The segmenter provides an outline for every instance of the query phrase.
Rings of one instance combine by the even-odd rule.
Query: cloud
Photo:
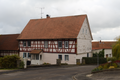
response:
[[[103,36],[102,39],[108,39],[106,40],[112,39],[118,35],[120,34],[118,30],[119,30],[120,22],[119,24],[120,18],[119,19],[120,13],[120,4],[119,6],[120,0],[0,0],[0,34],[4,34],[8,33],[11,34],[16,33],[20,33],[26,25],[30,19],[37,19],[41,18],[41,10],[40,8],[44,7],[42,17],[45,18],[46,16],[46,14],[48,14],[52,17],[69,16],[74,15],[87,14],[88,16],[89,21],[92,33],[93,33],[93,38],[97,40],[99,39],[99,37]],[[112,33],[114,34],[111,34],[111,30],[114,31],[115,28],[115,32]],[[108,34],[106,34],[106,30]],[[109,35],[110,33],[111,35]]]

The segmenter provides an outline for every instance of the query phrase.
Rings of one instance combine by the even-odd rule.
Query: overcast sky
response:
[[[37,19],[41,18],[41,9],[39,9],[44,7],[43,11],[42,9],[43,14],[42,17],[45,18],[46,16],[46,14],[48,14],[52,17],[68,16],[75,15],[87,14],[93,37],[94,40],[112,40],[116,37],[120,35],[120,0],[0,0],[0,34],[12,34],[21,33],[21,32],[24,28],[30,19]]]

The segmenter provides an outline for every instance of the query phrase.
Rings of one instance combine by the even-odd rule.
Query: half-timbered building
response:
[[[19,35],[20,34],[9,34],[7,35],[0,35],[0,57],[2,57],[8,55],[16,55],[14,54],[19,55],[19,48],[17,38]]]
[[[30,61],[31,59],[31,64],[37,64],[39,65],[45,63],[56,64],[56,59],[61,59],[61,62],[64,63],[72,64],[76,64],[76,59],[80,59],[80,61],[82,61],[82,57],[90,57],[92,54],[92,47],[91,40],[93,39],[92,36],[89,23],[88,20],[87,15],[80,15],[74,16],[62,17],[50,18],[49,14],[48,16],[47,14],[47,18],[41,19],[31,19],[21,33],[17,39],[19,41],[20,53],[20,57],[29,59]]]

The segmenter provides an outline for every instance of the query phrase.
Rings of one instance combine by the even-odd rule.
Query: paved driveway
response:
[[[72,76],[73,76],[79,73],[79,74],[90,73],[93,68],[95,68],[95,66],[75,66],[73,67],[46,67],[32,68],[28,69],[28,70],[16,72],[7,74],[1,74],[0,76],[0,80],[72,80]]]

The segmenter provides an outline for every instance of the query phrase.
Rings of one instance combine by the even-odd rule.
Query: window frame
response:
[[[48,41],[44,41],[44,48],[48,48]],[[47,46],[45,46],[45,42],[47,42]]]
[[[89,57],[89,53],[87,53],[87,57]]]
[[[61,61],[62,59],[62,55],[61,55],[58,55],[58,60],[59,58]],[[60,58],[60,56],[61,56],[61,59]]]
[[[36,54],[36,60],[39,60],[39,54]],[[37,55],[38,55],[38,56],[37,57]]]
[[[26,47],[26,41],[23,41],[23,47]],[[25,45],[24,46],[24,44],[25,44]]]
[[[23,56],[24,59],[25,57],[26,59],[27,55],[24,51]]]
[[[31,41],[26,41],[28,42],[27,43],[28,47],[31,47]],[[29,42],[30,42],[30,46],[29,43]]]
[[[83,27],[82,32],[84,35],[84,29]]]
[[[59,47],[59,42],[61,42],[61,46],[62,45],[62,41],[59,41],[58,42],[58,48],[63,48],[61,47],[63,46]]]
[[[40,55],[40,60],[42,60],[42,55]]]
[[[64,42],[64,48],[69,48],[69,41],[65,41]],[[68,43],[68,45],[67,43],[68,47],[66,47],[66,42]]]
[[[65,61],[69,61],[69,56],[70,55],[65,55]],[[68,58],[66,57],[68,56]]]
[[[28,58],[32,58],[31,57],[31,54],[29,52],[28,54]],[[30,57],[29,56],[30,54]]]

